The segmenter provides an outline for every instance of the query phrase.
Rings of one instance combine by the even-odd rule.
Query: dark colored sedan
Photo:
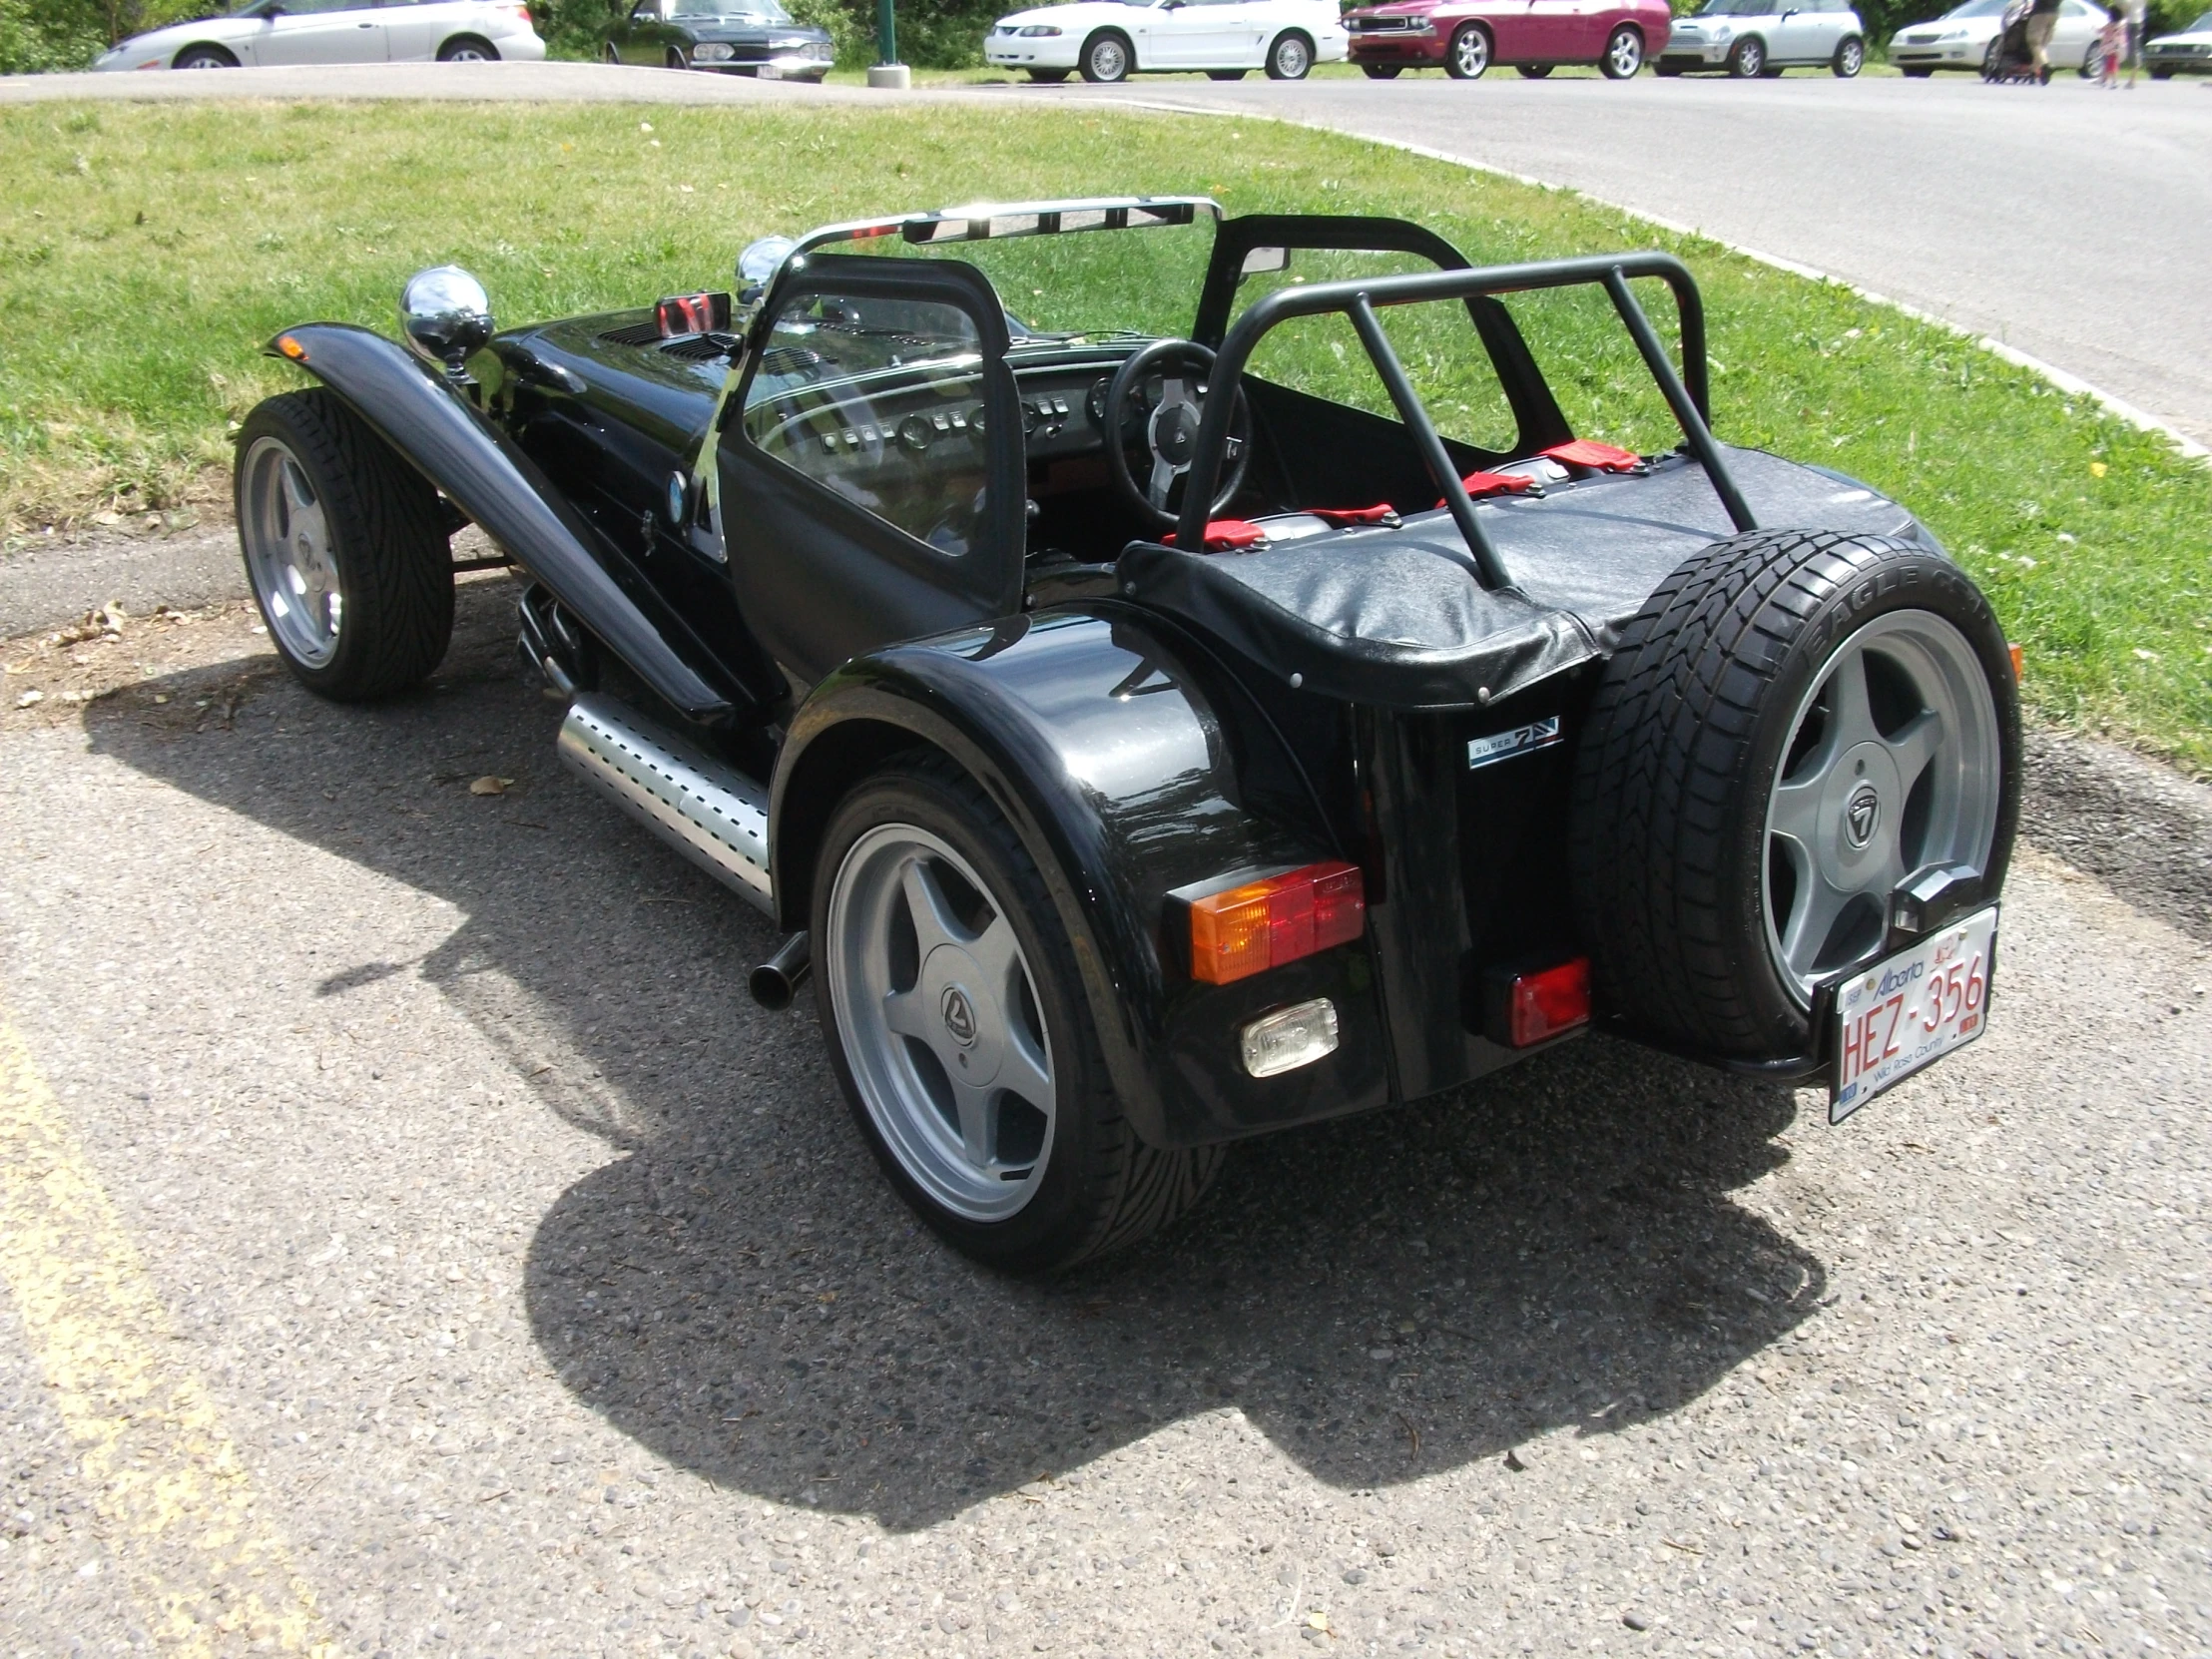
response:
[[[612,32],[604,50],[607,62],[706,70],[769,79],[821,81],[832,65],[835,51],[828,31],[794,20],[777,0],[641,0]]]

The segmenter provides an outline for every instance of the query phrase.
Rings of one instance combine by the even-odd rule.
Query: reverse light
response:
[[[1339,1019],[1332,1000],[1319,997],[1275,1012],[1245,1025],[1240,1032],[1243,1063],[1248,1074],[1256,1078],[1270,1077],[1308,1065],[1335,1051],[1339,1045]]]
[[[1590,969],[1587,957],[1577,957],[1534,971],[1515,973],[1508,969],[1492,969],[1486,978],[1484,1031],[1491,1039],[1515,1048],[1528,1047],[1589,1022],[1591,1015]]]
[[[1191,977],[1202,982],[1224,985],[1356,939],[1365,931],[1364,881],[1359,867],[1337,860],[1263,876],[1189,901]]]

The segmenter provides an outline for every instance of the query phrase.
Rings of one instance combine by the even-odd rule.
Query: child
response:
[[[2098,54],[2100,61],[2099,85],[2109,89],[2118,88],[2118,69],[2126,44],[2126,26],[2122,13],[2116,10],[2107,17],[2093,49]]]

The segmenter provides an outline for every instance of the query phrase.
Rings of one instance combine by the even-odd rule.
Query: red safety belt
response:
[[[1268,540],[1265,531],[1251,522],[1240,519],[1210,520],[1205,529],[1204,551],[1243,551]],[[1164,545],[1176,545],[1176,533],[1170,532],[1162,538]]]
[[[1398,513],[1386,503],[1358,509],[1310,508],[1301,510],[1336,528],[1372,525],[1395,525],[1398,521]]]
[[[1541,451],[1542,455],[1561,463],[1607,472],[1627,472],[1643,465],[1642,458],[1631,451],[1596,440],[1583,438],[1556,444]]]
[[[1535,480],[1524,475],[1475,471],[1464,476],[1461,481],[1469,497],[1475,499],[1498,495],[1511,494],[1542,493]],[[1443,507],[1446,503],[1440,498],[1436,506]]]

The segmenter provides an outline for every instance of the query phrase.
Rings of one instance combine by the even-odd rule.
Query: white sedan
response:
[[[506,0],[395,0],[371,5],[361,0],[255,0],[234,12],[170,26],[128,38],[102,55],[93,66],[96,70],[209,69],[250,66],[439,61],[543,60],[546,51],[525,5]]]
[[[1926,78],[1937,69],[1979,72],[2001,29],[2006,0],[1967,0],[1939,18],[1900,30],[1891,41],[1890,62],[1908,78]],[[2053,69],[2074,69],[2090,75],[2089,57],[2109,14],[2085,0],[2062,0],[2047,51]]]
[[[1255,68],[1278,80],[1302,80],[1316,62],[1337,62],[1347,58],[1350,41],[1333,0],[1078,0],[1020,12],[1001,19],[984,37],[985,57],[992,66],[1026,70],[1035,81],[1057,82],[1078,71],[1090,82],[1119,82],[1138,72],[1205,71],[1216,79],[1234,81]]]

